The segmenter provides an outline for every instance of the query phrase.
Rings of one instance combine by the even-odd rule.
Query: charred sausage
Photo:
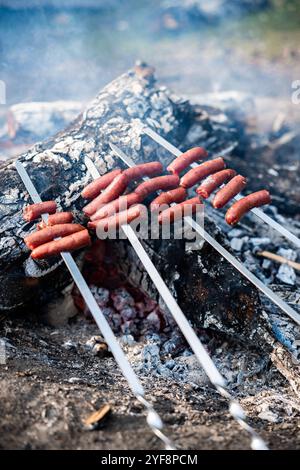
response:
[[[128,224],[137,218],[143,216],[147,215],[147,208],[143,205],[139,204],[129,208],[129,209],[118,213],[109,217],[104,218],[96,221],[89,222],[87,226],[91,229],[97,229],[99,228],[104,231],[109,231],[110,229],[114,229],[120,227],[121,225]]]
[[[232,179],[236,174],[235,170],[230,169],[227,169],[223,170],[208,176],[201,184],[197,189],[196,192],[198,194],[205,199],[207,199],[212,193],[212,192],[226,182]]]
[[[35,248],[32,252],[31,257],[35,259],[42,259],[47,258],[51,256],[57,255],[62,252],[68,252],[76,250],[91,245],[91,240],[87,228],[80,231],[72,234],[60,239],[51,241]]]
[[[127,209],[131,206],[140,202],[142,202],[141,196],[134,192],[124,195],[123,195],[111,202],[100,207],[90,218],[91,221],[98,220],[110,216]]]
[[[55,225],[60,224],[72,223],[74,218],[72,212],[58,212],[54,214],[48,216],[47,224],[44,221],[40,222],[37,226],[38,230],[40,230],[46,228],[47,226],[51,226]]]
[[[33,249],[56,238],[62,237],[84,230],[84,227],[78,224],[74,224],[70,223],[71,224],[60,224],[52,226],[47,227],[39,231],[37,231],[29,235],[24,239],[25,243],[29,249]]]
[[[145,176],[151,177],[152,176],[160,174],[163,170],[163,166],[160,162],[156,161],[152,161],[154,162],[145,163],[137,165],[131,168],[126,169],[123,173],[127,176],[129,181],[134,181],[140,179]]]
[[[99,195],[101,191],[102,191],[107,188],[108,185],[113,181],[115,177],[121,174],[121,169],[115,169],[101,176],[86,186],[83,190],[81,194],[84,198],[88,199],[92,199]]]
[[[248,195],[234,203],[228,210],[225,217],[226,221],[229,225],[233,225],[237,223],[247,212],[256,207],[259,207],[271,203],[271,198],[269,192],[266,190],[262,190]]]
[[[151,202],[150,207],[151,211],[156,210],[162,205],[164,204],[179,203],[185,200],[187,195],[185,188],[181,187],[177,188],[169,191],[163,192],[158,196]]]
[[[204,160],[207,156],[208,155],[205,149],[201,147],[195,147],[185,152],[178,157],[174,160],[171,163],[167,168],[168,171],[174,174],[179,174],[193,163],[197,161]]]
[[[88,216],[90,216],[96,212],[104,204],[108,203],[119,197],[123,193],[126,188],[128,184],[128,179],[125,174],[121,173],[115,177],[113,181],[107,186],[105,190],[94,199],[88,205],[83,208],[84,213]]]
[[[219,209],[223,207],[232,199],[239,193],[244,189],[247,183],[247,179],[241,175],[237,175],[232,179],[222,188],[218,191],[213,200],[212,204],[214,208]]]
[[[53,214],[55,213],[57,209],[57,205],[55,201],[46,201],[39,203],[30,205],[25,207],[23,213],[23,218],[27,221],[32,221],[37,219],[43,214]]]
[[[165,176],[161,176],[151,179],[140,184],[134,191],[138,194],[144,199],[150,194],[159,190],[166,190],[176,188],[179,184],[179,179],[178,175],[169,175]]]
[[[225,168],[225,164],[224,159],[220,157],[215,159],[205,162],[201,164],[196,168],[194,168],[189,171],[182,177],[180,181],[180,185],[186,188],[190,188],[208,176],[219,171],[223,170]]]
[[[196,212],[200,209],[203,204],[199,196],[186,200],[167,209],[161,212],[158,216],[158,220],[160,224],[172,222],[184,217],[185,213],[187,216],[187,207],[189,207],[189,211],[188,215]]]

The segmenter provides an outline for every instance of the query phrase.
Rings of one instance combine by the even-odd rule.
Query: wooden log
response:
[[[84,156],[88,155],[96,164],[101,174],[124,165],[110,150],[109,142],[115,143],[130,155],[136,163],[160,160],[166,168],[173,159],[171,155],[161,149],[146,136],[141,136],[135,125],[140,120],[154,126],[156,130],[177,145],[186,137],[194,118],[193,109],[188,102],[173,95],[168,89],[156,85],[152,69],[140,64],[135,71],[131,70],[115,80],[102,90],[96,98],[72,125],[52,138],[33,147],[21,157],[43,200],[57,200],[60,210],[80,211],[85,203],[80,194],[89,179],[84,163]],[[199,325],[215,328],[248,341],[252,338],[260,308],[257,291],[247,282],[205,242],[200,251],[186,252],[184,240],[150,240],[143,243],[177,298],[184,312]],[[0,170],[1,201],[0,264],[1,271],[0,308],[4,310],[13,310],[18,307],[40,305],[55,297],[69,281],[68,273],[59,258],[41,261],[32,261],[22,240],[32,229],[32,225],[22,220],[23,205],[31,203],[12,162],[7,162]],[[121,264],[131,272],[130,279],[150,292],[155,293],[152,285],[126,242],[114,241]],[[227,139],[232,137],[230,133],[222,135],[211,122],[207,132],[208,140],[213,141],[212,136],[217,132],[219,148],[228,147]],[[225,242],[213,223],[209,222],[212,235]],[[78,223],[86,223],[83,217]]]

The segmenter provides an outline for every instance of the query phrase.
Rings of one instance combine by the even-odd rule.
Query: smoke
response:
[[[6,86],[4,81],[0,80],[0,105],[6,103]]]
[[[210,3],[210,9],[204,9],[202,0],[192,2],[188,0],[170,2],[157,0],[151,2],[134,0],[105,2],[101,0],[66,0],[62,1],[50,0],[37,1],[9,0],[0,0],[0,79],[7,84],[7,104],[28,101],[44,101],[66,99],[85,101],[94,96],[102,86],[134,64],[137,59],[145,60],[156,67],[159,79],[180,93],[191,94],[231,89],[274,96],[280,93],[290,93],[292,78],[286,70],[278,70],[275,65],[262,65],[254,53],[246,55],[245,44],[260,44],[261,38],[250,20],[242,15],[241,5],[256,5],[257,15],[265,14],[266,1],[254,1],[231,2],[230,13],[223,5],[230,3],[219,0]],[[239,15],[234,17],[232,8],[238,8]]]

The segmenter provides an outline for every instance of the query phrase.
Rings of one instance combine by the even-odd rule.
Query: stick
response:
[[[258,252],[257,255],[262,257],[267,258],[281,264],[286,264],[294,268],[295,270],[300,271],[300,263],[290,260],[284,257],[268,251],[260,251],[262,252]]]

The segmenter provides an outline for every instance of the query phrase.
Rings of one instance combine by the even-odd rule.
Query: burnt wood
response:
[[[177,145],[184,141],[195,119],[194,111],[189,102],[176,96],[166,88],[157,85],[152,70],[146,66],[141,65],[121,76],[104,88],[81,115],[66,130],[43,142],[37,144],[19,158],[27,169],[42,198],[46,200],[55,199],[62,210],[75,211],[78,222],[85,223],[81,211],[84,202],[79,194],[89,180],[84,163],[84,156],[88,155],[95,163],[101,174],[123,164],[110,152],[109,141],[118,145],[138,163],[158,159],[167,167],[173,157],[145,136],[141,137],[134,124],[140,120],[146,122]],[[184,312],[199,325],[215,328],[245,339],[254,332],[260,303],[257,291],[211,248],[205,242],[201,250],[186,252],[184,241],[156,241],[144,242],[146,248],[177,298]],[[13,162],[9,161],[0,169],[0,215],[1,219],[0,258],[1,273],[0,306],[4,311],[39,306],[56,297],[70,280],[69,276],[59,257],[48,261],[37,262],[32,260],[22,238],[34,229],[34,224],[22,221],[23,206],[31,202],[15,169]],[[114,241],[122,269],[127,273],[130,280],[155,295],[154,289],[127,242]],[[203,124],[207,137],[207,147],[213,151],[228,147],[235,141],[234,131],[216,126],[205,116]],[[221,243],[225,243],[213,222],[209,220],[207,228]]]

